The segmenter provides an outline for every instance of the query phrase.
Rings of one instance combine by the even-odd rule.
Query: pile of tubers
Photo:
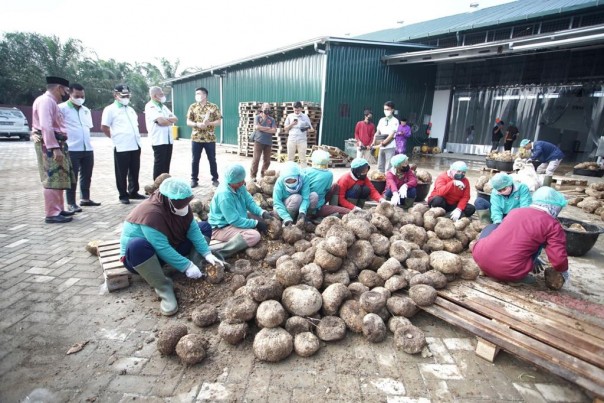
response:
[[[568,204],[574,206],[581,208],[585,212],[597,215],[600,219],[604,220],[604,183],[593,183],[583,190],[585,191],[586,197],[580,196],[569,200]]]

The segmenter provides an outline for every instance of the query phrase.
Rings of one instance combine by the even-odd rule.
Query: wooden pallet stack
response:
[[[238,154],[243,156],[252,157],[254,141],[250,141],[250,137],[254,132],[254,119],[262,105],[262,102],[255,101],[253,102],[239,102],[239,109],[238,144]],[[285,102],[281,103],[271,102],[272,116],[276,119],[278,132],[273,137],[272,152],[271,159],[278,160],[287,154],[287,141],[288,135],[283,130],[284,125],[287,115],[294,112],[293,108],[294,102]],[[303,112],[310,118],[312,129],[307,132],[309,148],[317,144],[317,130],[321,117],[321,109],[318,104],[309,102],[302,102],[304,108]]]
[[[352,159],[349,155],[337,147],[321,145],[321,146],[315,145],[308,149],[307,158],[310,159],[313,151],[320,149],[329,152],[330,156],[330,161],[329,168],[344,167],[350,167]]]

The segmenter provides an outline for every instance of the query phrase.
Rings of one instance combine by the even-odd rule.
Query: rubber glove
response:
[[[453,221],[456,221],[460,219],[462,212],[459,208],[457,208],[451,212],[450,217]]]
[[[401,198],[398,192],[394,192],[391,198],[390,203],[394,206],[396,206],[400,204],[400,198]]]
[[[266,223],[260,220],[259,219],[255,228],[261,233],[266,233],[268,229]]]
[[[261,216],[263,219],[268,220],[273,218],[273,217],[269,212],[265,211],[264,211]]]
[[[290,219],[286,220],[285,220],[282,225],[283,227],[287,227],[293,224],[293,221]]]
[[[353,209],[354,210],[363,210],[358,206],[354,206]]]
[[[464,190],[466,186],[465,185],[461,180],[454,180],[453,182],[455,186],[457,186],[460,190]]]
[[[388,203],[388,202],[385,198],[381,198],[379,201],[380,205],[382,203]]]
[[[569,281],[570,277],[570,274],[568,268],[566,271],[561,273],[561,274],[563,277],[565,281],[565,283]]]
[[[545,262],[539,257],[538,256],[535,260],[533,268],[533,270],[532,270],[534,274],[539,274],[543,272],[545,267]]]
[[[400,188],[399,190],[400,198],[402,199],[406,199],[407,197],[407,192],[408,188],[407,184],[403,184]]]
[[[190,262],[186,269],[185,274],[188,278],[194,279],[198,279],[202,277],[202,273],[200,269],[192,262]]]
[[[304,224],[306,219],[306,214],[304,213],[299,213],[298,215],[297,222],[295,223],[300,224]]]
[[[212,265],[224,267],[224,263],[216,257],[211,253],[204,257],[207,262]]]

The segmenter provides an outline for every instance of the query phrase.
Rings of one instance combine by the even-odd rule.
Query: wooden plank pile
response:
[[[319,146],[315,145],[308,149],[307,153],[307,157],[309,160],[314,150],[320,149],[329,152],[330,156],[330,161],[329,168],[342,167],[350,167],[351,162],[353,158],[337,147],[331,146],[327,146],[323,145]]]
[[[99,261],[102,267],[105,280],[105,284],[109,292],[128,287],[132,277],[132,273],[125,268],[120,260],[120,240],[104,241],[98,245],[98,251]]]
[[[460,281],[450,284],[448,288],[439,291],[435,304],[422,309],[450,323],[463,328],[475,334],[479,339],[477,354],[492,362],[499,348],[541,367],[582,387],[600,397],[604,397],[604,325],[594,319],[557,305],[537,300],[529,295],[524,295],[517,289],[480,277],[476,282]]]
[[[253,156],[253,150],[254,142],[250,140],[250,136],[254,133],[254,119],[264,102],[239,102],[239,109],[238,144],[238,155],[249,157]],[[294,102],[281,102],[283,103],[270,102],[273,117],[277,123],[277,133],[273,136],[272,151],[271,159],[276,160],[287,155],[287,134],[283,129],[287,115],[294,112],[293,108]],[[317,131],[320,121],[322,112],[320,106],[315,103],[303,101],[303,112],[309,117],[312,127],[307,133],[309,148],[317,144]]]

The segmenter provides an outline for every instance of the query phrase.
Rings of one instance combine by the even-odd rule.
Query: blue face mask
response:
[[[295,182],[285,182],[286,187],[290,189],[294,189],[298,186],[298,182],[299,182],[296,178]]]
[[[455,180],[462,180],[465,176],[465,174],[455,174],[454,177]]]

